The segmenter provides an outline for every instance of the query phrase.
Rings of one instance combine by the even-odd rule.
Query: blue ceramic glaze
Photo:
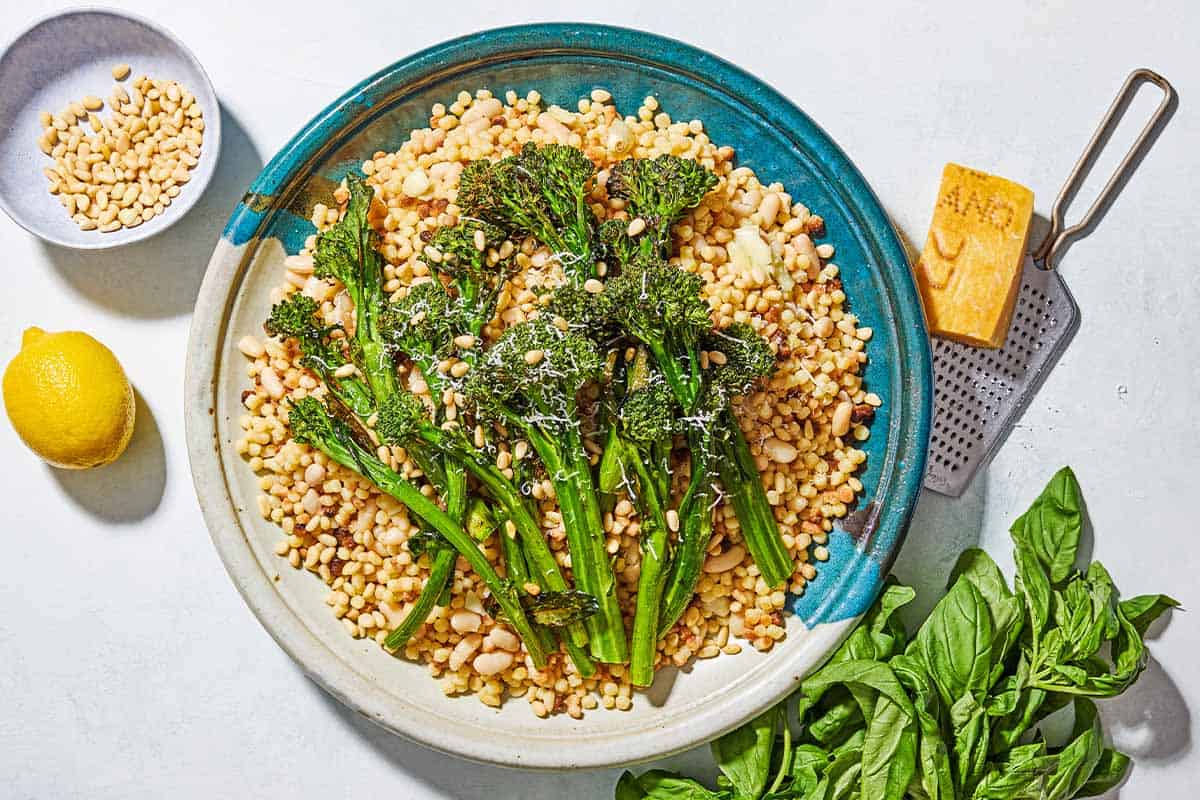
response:
[[[738,163],[752,167],[764,182],[781,181],[789,194],[825,218],[827,242],[834,244],[849,305],[864,324],[874,328],[864,382],[884,400],[872,425],[872,437],[862,445],[869,457],[860,476],[865,488],[856,513],[829,537],[830,561],[818,564],[819,576],[803,596],[792,598],[791,607],[807,625],[844,620],[862,614],[874,599],[902,542],[921,485],[930,426],[932,387],[928,340],[919,300],[903,247],[875,195],[847,156],[806,114],[765,83],[713,55],[680,42],[634,30],[587,24],[543,24],[490,30],[446,42],[413,55],[369,77],[321,112],[268,163],[230,219],[223,236],[234,245],[253,244],[267,237],[279,238],[289,252],[297,252],[314,229],[306,217],[314,202],[331,203],[330,194],[341,177],[375,152],[397,150],[412,129],[427,126],[429,108],[436,102],[450,103],[460,89],[488,88],[499,97],[511,88],[521,95],[534,88],[549,102],[570,108],[597,86],[612,92],[619,111],[632,112],[646,95],[656,95],[674,119],[701,118],[712,141],[736,147]]]

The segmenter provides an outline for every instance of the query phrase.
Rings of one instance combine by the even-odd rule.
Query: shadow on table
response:
[[[987,470],[982,468],[960,498],[951,498],[926,489],[922,490],[903,546],[892,571],[903,583],[913,586],[917,592],[916,599],[901,612],[905,622],[911,627],[923,620],[946,591],[948,578],[960,554],[966,549],[979,546],[984,515],[988,477]]]
[[[316,692],[334,713],[335,717],[394,766],[439,793],[462,800],[494,800],[513,797],[534,798],[608,797],[620,773],[616,770],[568,770],[551,772],[514,769],[475,763],[436,751],[385,730],[367,718],[343,705],[315,684],[310,682],[311,690]],[[607,787],[605,791],[592,793],[588,785]]]
[[[191,312],[211,253],[230,214],[263,164],[263,159],[237,118],[223,104],[221,108],[221,150],[214,174],[202,197],[178,222],[152,238],[110,250],[78,251],[42,242],[47,257],[64,280],[77,292],[92,302],[121,314],[146,319],[173,317]]]
[[[129,525],[142,521],[153,513],[161,502],[166,484],[167,466],[162,435],[152,412],[142,396],[135,390],[136,412],[134,433],[126,450],[115,462],[101,467],[85,470],[70,470],[47,467],[66,495],[89,514],[107,523]]]
[[[1192,750],[1192,717],[1185,698],[1172,678],[1166,672],[1156,658],[1151,657],[1145,670],[1133,686],[1117,698],[1100,701],[1098,705],[1103,724],[1115,747],[1131,756],[1134,762],[1125,781],[1134,780],[1140,763],[1171,763]],[[1152,640],[1157,639],[1170,624],[1176,612],[1168,612],[1147,630],[1146,639],[1153,650]],[[1103,796],[1103,800],[1119,800],[1123,786]]]

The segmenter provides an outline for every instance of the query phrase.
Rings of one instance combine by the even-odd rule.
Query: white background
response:
[[[617,772],[531,774],[477,766],[408,743],[360,721],[307,680],[261,629],[225,575],[198,514],[184,449],[181,388],[190,310],[212,247],[231,208],[265,160],[322,107],[367,74],[421,48],[469,30],[551,18],[600,21],[649,29],[707,48],[764,78],[814,116],[858,163],[909,242],[923,243],[943,162],[954,160],[1030,185],[1042,215],[1127,71],[1149,65],[1174,80],[1181,109],[1096,232],[1070,249],[1062,269],[1084,313],[1075,341],[991,467],[959,501],[924,494],[897,572],[923,589],[927,607],[961,547],[979,541],[1010,569],[1007,524],[1063,463],[1076,467],[1095,528],[1094,549],[1127,594],[1164,590],[1199,609],[1196,505],[1200,498],[1200,426],[1197,421],[1200,276],[1195,203],[1200,135],[1200,6],[1187,2],[969,3],[946,1],[856,8],[845,2],[696,2],[678,9],[647,2],[564,3],[258,2],[128,3],[180,35],[206,67],[222,101],[224,148],[214,183],[186,220],[153,241],[90,256],[48,247],[0,217],[5,302],[0,307],[0,359],[8,361],[26,325],[90,331],[118,353],[140,395],[138,430],[130,450],[119,463],[92,473],[65,473],[42,466],[0,423],[0,798],[339,798],[607,798]],[[1103,709],[1110,733],[1138,762],[1121,798],[1193,797],[1200,764],[1193,741],[1200,730],[1200,639],[1193,614],[1176,614],[1153,643],[1151,665],[1136,688]],[[0,41],[8,41],[53,3],[21,1],[0,15]],[[672,763],[699,770],[709,759],[699,750]],[[1149,110],[1149,88],[1131,113]]]

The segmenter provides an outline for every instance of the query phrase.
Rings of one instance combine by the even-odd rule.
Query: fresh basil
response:
[[[1028,511],[1016,520],[1010,530],[1017,545],[1027,547],[1045,567],[1052,583],[1058,584],[1069,575],[1076,559],[1082,528],[1082,498],[1079,485],[1071,468],[1065,467],[1056,473]]]
[[[738,800],[756,800],[766,787],[770,772],[772,747],[780,717],[778,709],[773,707],[765,713],[714,741],[711,746],[713,757],[722,773],[728,778],[734,789],[734,797]]]
[[[915,715],[906,697],[907,710],[887,694],[880,694],[865,734],[861,763],[861,795],[882,800],[902,800],[916,769],[917,733]]]
[[[697,781],[668,772],[659,770],[652,770],[636,778],[636,788],[643,793],[639,796],[633,794],[627,783],[626,796],[620,796],[618,800],[724,800],[728,795],[711,791]]]
[[[1103,734],[1095,705],[1087,698],[1078,698],[1074,703],[1075,719],[1073,739],[1057,753],[1058,761],[1057,768],[1047,781],[1046,800],[1066,800],[1073,798],[1090,777],[1101,756],[1103,749]]]
[[[1120,602],[1119,607],[1121,612],[1137,631],[1139,635],[1144,635],[1149,626],[1160,616],[1168,610],[1180,607],[1180,603],[1169,596],[1158,594],[1137,596]]]
[[[1102,795],[1117,786],[1124,780],[1132,760],[1125,754],[1110,748],[1105,748],[1102,752],[1087,782],[1082,785],[1075,796],[1081,798]]]
[[[947,594],[935,607],[915,638],[928,673],[940,691],[943,703],[950,707],[966,693],[977,693],[986,690],[990,679],[993,630],[990,612],[979,590],[967,579],[959,578]]]
[[[1049,577],[1040,561],[1030,548],[1018,543],[1014,551],[1017,573],[1015,581],[1018,591],[1022,595],[1028,619],[1027,627],[1034,640],[1043,632],[1050,619],[1050,604],[1051,590]]]
[[[963,552],[950,576],[949,590],[912,635],[895,612],[914,599],[912,590],[888,579],[878,600],[824,666],[803,680],[791,713],[782,705],[719,739],[712,747],[722,774],[716,791],[674,773],[652,771],[638,778],[626,773],[617,784],[616,800],[1061,800],[1098,795],[1122,783],[1130,767],[1129,756],[1104,747],[1100,720],[1091,698],[1117,695],[1134,683],[1149,659],[1143,636],[1155,619],[1179,604],[1166,595],[1144,595],[1121,601],[1108,571],[1097,561],[1075,570],[1082,520],[1082,500],[1073,473],[1061,470],[1012,528],[1016,572],[1011,587],[994,561],[979,549]],[[1067,743],[1047,744],[1039,727],[1048,716],[1074,703],[1075,727]]]

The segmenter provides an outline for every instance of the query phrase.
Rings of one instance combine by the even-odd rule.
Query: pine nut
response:
[[[189,181],[191,168],[198,166],[203,126],[202,112],[189,94],[186,111],[181,105],[186,93],[175,81],[154,80],[141,76],[126,88],[119,84],[113,88],[108,118],[103,119],[96,113],[104,108],[104,100],[96,95],[86,95],[81,102],[72,102],[56,116],[44,111],[39,117],[44,129],[37,143],[43,153],[58,160],[59,169],[47,174],[48,190],[55,195],[66,190],[73,198],[68,212],[76,216],[81,228],[111,230],[113,226],[135,227],[164,212],[172,195],[169,190]],[[114,79],[122,80],[129,75],[129,65],[113,66]],[[115,187],[107,191],[105,200],[93,199],[101,187]],[[108,207],[115,204],[121,208],[108,215]]]
[[[703,567],[703,571],[710,574],[725,572],[735,567],[741,563],[745,556],[745,548],[740,545],[735,545],[725,552],[707,559]]]
[[[834,410],[831,420],[831,433],[835,436],[839,437],[844,436],[849,432],[853,408],[853,404],[848,401],[843,401]]]
[[[472,664],[476,672],[485,677],[497,674],[507,669],[512,665],[514,657],[512,653],[501,650],[477,655]]]

